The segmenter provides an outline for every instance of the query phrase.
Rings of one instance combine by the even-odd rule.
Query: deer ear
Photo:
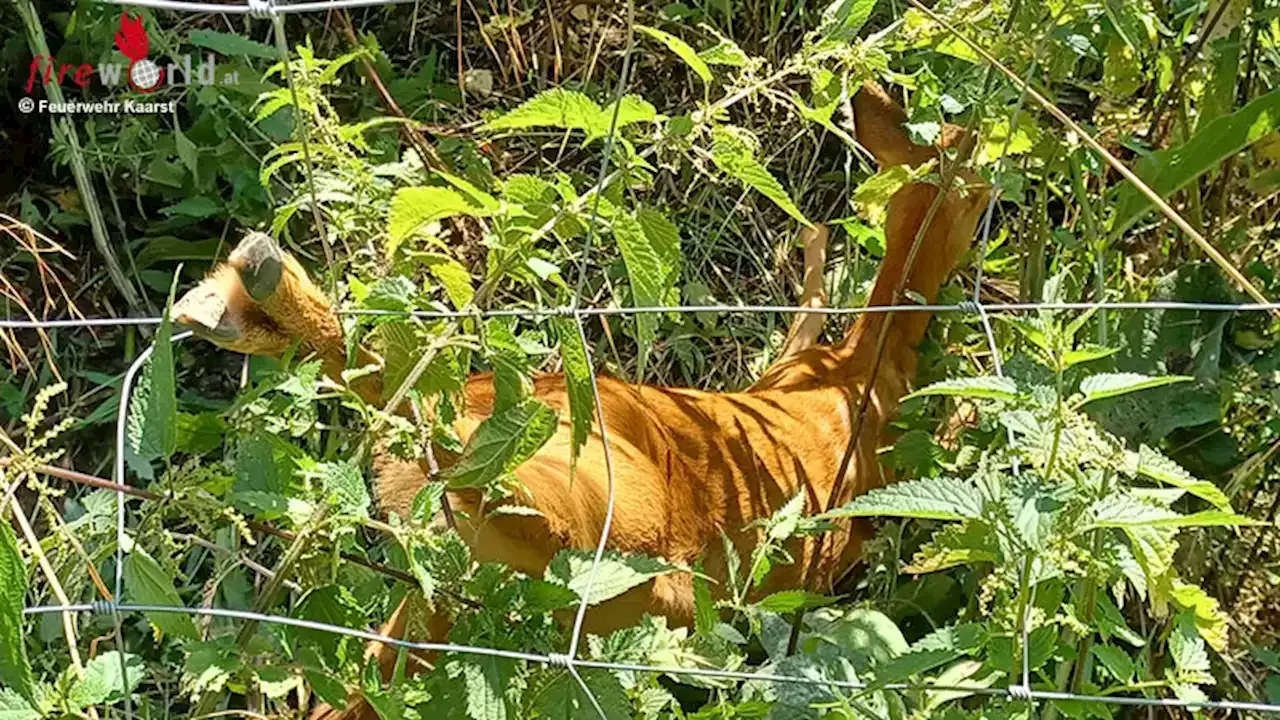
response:
[[[269,236],[260,232],[249,232],[228,258],[228,264],[235,268],[240,280],[250,297],[261,303],[274,294],[280,283],[284,273],[284,255],[278,244]]]

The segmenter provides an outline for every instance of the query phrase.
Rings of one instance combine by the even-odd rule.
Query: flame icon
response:
[[[163,70],[147,57],[149,49],[149,40],[144,28],[141,15],[131,18],[123,11],[120,17],[120,30],[115,33],[116,46],[131,61],[128,69],[130,84],[137,91],[147,93],[154,91],[162,84],[164,76]]]
[[[115,44],[121,52],[133,61],[145,58],[149,50],[149,40],[143,27],[142,16],[131,18],[124,12],[120,17],[120,30],[115,33]]]

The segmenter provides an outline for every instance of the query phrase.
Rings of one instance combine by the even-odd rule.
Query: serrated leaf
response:
[[[602,720],[590,699],[575,679],[567,672],[561,672],[537,694],[536,706],[540,716],[552,720]],[[605,715],[604,720],[628,720],[632,717],[631,706],[625,690],[614,675],[606,671],[588,669],[579,672],[583,681]]]
[[[666,32],[642,25],[636,25],[635,29],[648,36],[662,43],[688,65],[701,79],[705,83],[710,83],[713,78],[711,71],[707,64],[694,49],[681,39]]]
[[[123,572],[126,595],[130,602],[143,605],[180,607],[184,605],[175,588],[175,580],[144,550],[136,544],[126,557]],[[147,613],[148,622],[159,631],[175,637],[191,640],[199,640],[199,634],[190,615],[170,612]]]
[[[551,127],[583,130],[587,135],[587,141],[606,135],[614,121],[614,105],[602,108],[583,93],[562,88],[554,88],[542,92],[505,114],[491,120],[481,127],[482,132],[525,129],[536,127]],[[644,99],[634,95],[626,95],[617,108],[616,128],[620,129],[634,123],[652,121],[656,116],[656,109]]]
[[[174,452],[177,442],[177,409],[176,386],[172,344],[172,324],[170,318],[172,303],[171,299],[154,339],[154,349],[135,385],[129,401],[129,411],[126,420],[127,459],[140,476],[148,479],[152,476],[151,461],[166,459]]]
[[[681,251],[681,242],[678,228],[660,212],[651,208],[641,208],[636,213],[636,218],[650,244],[659,258],[663,272],[661,291],[665,301],[668,295],[674,303],[678,303],[679,299],[674,293],[680,277],[683,259]]]
[[[1094,655],[1115,679],[1122,684],[1128,684],[1134,675],[1134,663],[1125,651],[1112,645],[1106,644],[1094,645],[1091,650]]]
[[[717,44],[699,52],[697,56],[709,65],[721,65],[733,67],[743,67],[750,61],[750,57],[741,48],[737,43],[730,39],[721,37]]]
[[[441,284],[455,309],[462,310],[470,305],[475,293],[470,273],[461,263],[446,255],[438,253],[428,253],[423,256],[426,265],[434,278]]]
[[[366,484],[360,469],[352,459],[339,462],[318,463],[309,474],[318,481],[321,488],[330,501],[339,512],[345,515],[367,518],[371,501]]]
[[[1215,683],[1211,672],[1211,664],[1204,640],[1197,631],[1193,615],[1187,611],[1179,615],[1169,636],[1168,645],[1170,655],[1174,663],[1178,679],[1186,683],[1207,684]]]
[[[1166,528],[1236,526],[1257,525],[1260,521],[1228,511],[1218,510],[1207,510],[1185,515],[1172,510],[1149,503],[1131,494],[1111,494],[1095,502],[1089,509],[1092,518],[1085,529],[1104,527],[1119,528],[1139,527]]]
[[[1132,373],[1104,373],[1090,376],[1081,381],[1079,389],[1084,396],[1082,404],[1123,395],[1142,390],[1194,380],[1190,376],[1148,376]]]
[[[912,398],[928,396],[952,396],[1009,401],[1016,400],[1019,395],[1016,383],[1009,378],[994,376],[979,376],[977,377],[949,379],[937,382],[920,389],[904,397],[904,401]]]
[[[451,487],[485,487],[512,470],[538,450],[556,432],[557,420],[555,411],[533,397],[525,400],[501,413],[495,413],[481,422],[466,444],[461,458],[442,475]]]
[[[890,200],[902,187],[916,179],[917,175],[910,167],[903,165],[894,165],[880,170],[857,186],[853,194],[853,202],[860,215],[871,225],[880,226],[885,222],[887,206]]]
[[[855,37],[869,18],[876,5],[876,0],[833,0],[822,13],[822,21],[819,31],[822,36],[830,39],[843,40],[850,40]]]
[[[589,437],[595,414],[595,405],[590,366],[586,348],[579,333],[576,319],[559,317],[551,321],[558,340],[569,405],[572,430],[572,447],[571,466],[576,464],[581,449]]]
[[[450,187],[404,187],[396,192],[391,201],[388,223],[386,253],[387,257],[392,257],[403,242],[425,225],[458,215],[480,217],[490,214],[488,210]]]
[[[592,589],[588,604],[594,605],[617,596],[654,578],[683,570],[679,567],[661,559],[639,554],[624,554],[614,551],[606,551],[602,556],[592,584],[591,569],[595,555],[594,551],[562,550],[554,556],[546,571],[546,579],[568,587],[581,597],[585,596],[589,583]]]
[[[755,608],[762,611],[782,614],[791,613],[803,609],[809,609],[821,607],[834,603],[838,599],[829,596],[813,593],[802,590],[786,590],[773,593],[754,604]]]
[[[480,655],[461,661],[467,690],[467,715],[474,720],[505,720],[508,715],[504,695],[516,670],[514,662],[508,659],[491,656]]]
[[[190,31],[188,36],[189,42],[193,45],[209,49],[225,57],[255,57],[270,60],[279,60],[279,53],[277,49],[269,45],[255,41],[243,35],[204,29]]]
[[[95,657],[85,664],[83,676],[71,687],[67,697],[69,704],[77,710],[96,705],[116,702],[124,698],[126,693],[132,693],[144,677],[145,671],[141,658],[136,655],[128,654],[124,655],[124,666],[128,680],[126,684],[119,651],[111,650]]]
[[[4,513],[0,513],[0,680],[4,686],[11,688],[33,707],[38,706],[35,696],[35,686],[22,632],[27,584],[26,572],[12,527]]]
[[[1140,446],[1136,456],[1136,473],[1186,491],[1212,504],[1220,510],[1230,511],[1232,507],[1229,499],[1224,492],[1211,482],[1197,479],[1173,460],[1144,444]]]
[[[1063,364],[1064,368],[1069,368],[1082,363],[1089,362],[1111,356],[1119,352],[1119,348],[1106,347],[1090,345],[1067,351],[1063,356]]]
[[[912,677],[976,652],[982,647],[983,628],[977,622],[940,628],[911,645],[909,650],[890,661],[876,668],[872,687],[881,687],[887,684],[905,681]]]
[[[983,503],[979,490],[969,482],[950,478],[930,478],[897,483],[872,490],[849,503],[822,516],[830,519],[880,516],[959,521],[976,518],[981,515]]]
[[[1219,601],[1211,596],[1202,588],[1194,584],[1175,579],[1171,584],[1170,597],[1176,605],[1192,615],[1194,624],[1201,637],[1216,651],[1223,652],[1227,651],[1228,639],[1229,618],[1221,609]]]
[[[629,212],[623,212],[614,217],[612,228],[613,236],[617,242],[627,270],[633,303],[637,307],[650,307],[662,305],[665,273],[661,257],[636,217]],[[657,313],[643,312],[635,315],[639,348],[638,374],[643,375],[649,352],[655,338],[660,317]]]
[[[782,185],[754,155],[752,148],[736,133],[725,128],[717,127],[713,132],[712,160],[721,171],[738,180],[747,187],[763,194],[791,216],[806,226],[812,227],[812,223],[801,212]]]
[[[43,714],[25,699],[15,690],[9,687],[0,687],[0,720],[39,720]]]

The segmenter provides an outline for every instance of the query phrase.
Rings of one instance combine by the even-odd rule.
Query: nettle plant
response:
[[[980,573],[977,606],[968,609],[969,622],[942,629],[919,641],[875,676],[886,683],[913,678],[944,684],[975,683],[984,687],[1022,684],[1024,664],[1032,687],[1098,695],[1171,692],[1182,699],[1205,699],[1201,686],[1214,684],[1208,649],[1226,650],[1228,617],[1204,590],[1180,577],[1174,565],[1179,533],[1186,528],[1248,525],[1254,521],[1234,513],[1225,494],[1146,444],[1132,450],[1088,416],[1091,403],[1191,379],[1179,376],[1152,377],[1128,373],[1087,373],[1085,364],[1114,354],[1117,350],[1076,341],[1094,314],[1089,311],[1068,322],[1057,313],[1042,311],[1028,317],[1006,317],[1037,366],[1014,377],[988,376],[943,380],[916,391],[909,397],[953,397],[977,403],[991,443],[962,448],[951,471],[969,470],[968,477],[919,478],[874,490],[826,516],[829,520],[857,517],[914,518],[940,524],[901,572],[918,575],[966,566]],[[1073,717],[1112,717],[1116,708],[1098,703],[1052,701],[1054,712]],[[984,717],[1026,713],[1025,704],[1001,699],[983,700]],[[970,717],[949,694],[935,693],[925,708],[949,707],[946,716]]]

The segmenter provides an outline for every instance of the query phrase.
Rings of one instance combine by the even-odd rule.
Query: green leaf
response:
[[[887,207],[890,200],[902,187],[918,178],[921,173],[905,165],[894,165],[880,170],[857,186],[853,194],[853,203],[865,220],[873,225],[880,226],[885,222]],[[927,171],[928,166],[923,166],[922,170]]]
[[[12,527],[4,513],[0,513],[0,680],[2,684],[12,689],[32,706],[38,706],[34,692],[35,685],[26,651],[22,630],[27,580],[26,572]]]
[[[540,716],[552,720],[602,720],[589,698],[575,679],[567,671],[558,673],[551,682],[538,689],[536,706]],[[581,677],[605,714],[605,720],[628,720],[632,719],[631,705],[625,690],[614,675],[606,671],[589,669],[580,671]]]
[[[734,67],[745,67],[751,58],[741,48],[737,43],[728,38],[720,37],[717,44],[699,52],[698,56],[708,65],[720,65]]]
[[[1117,647],[1105,643],[1091,647],[1092,653],[1118,682],[1127,684],[1132,679],[1135,669],[1133,661],[1125,651]]]
[[[127,458],[136,473],[145,478],[152,477],[151,462],[158,459],[167,460],[175,450],[177,443],[177,406],[175,374],[171,339],[172,333],[171,313],[172,294],[166,312],[153,341],[154,349],[134,387],[129,402],[129,411],[126,421]]]
[[[128,693],[132,693],[143,679],[145,672],[141,658],[136,655],[128,654],[124,655],[124,668],[127,673],[127,684],[122,669],[121,657],[118,651],[112,650],[95,657],[85,664],[83,677],[72,686],[68,694],[68,701],[74,709],[82,709],[90,706],[120,701]]]
[[[821,517],[832,519],[854,517],[885,516],[957,521],[979,517],[982,511],[983,501],[978,489],[969,482],[951,478],[930,478],[897,483],[872,490],[849,503]]]
[[[458,215],[480,217],[490,214],[488,210],[451,188],[425,186],[403,188],[397,191],[391,201],[388,225],[387,257],[392,257],[400,245],[425,225]]]
[[[475,293],[471,279],[471,274],[462,264],[448,256],[441,253],[426,253],[422,256],[430,272],[443,287],[451,302],[457,310],[462,310],[470,305]]]
[[[1142,390],[1194,380],[1188,376],[1163,376],[1155,377],[1129,373],[1104,373],[1090,376],[1081,381],[1079,389],[1084,396],[1081,405],[1098,400],[1115,397]]]
[[[508,715],[504,694],[511,682],[516,670],[514,661],[502,658],[481,655],[461,661],[467,690],[467,714],[474,720],[505,720]]]
[[[605,552],[596,571],[588,604],[593,605],[608,600],[657,577],[680,571],[681,567],[661,559],[639,554],[625,554],[610,550]],[[546,579],[565,586],[577,593],[580,598],[586,594],[595,552],[582,550],[562,550],[554,556],[546,571]]]
[[[588,143],[593,139],[605,136],[614,122],[614,105],[602,108],[583,93],[562,88],[554,88],[542,92],[505,114],[491,120],[481,127],[482,132],[525,129],[537,127],[551,127],[582,130],[586,133]],[[616,129],[620,129],[634,123],[653,121],[656,117],[656,109],[649,103],[638,96],[626,95],[617,109]]]
[[[583,93],[562,88],[553,88],[537,94],[514,109],[486,123],[480,130],[487,132],[549,126],[558,128],[587,130],[596,124],[602,111],[600,106]]]
[[[578,331],[578,319],[559,317],[551,321],[558,340],[569,405],[572,430],[572,447],[571,466],[576,464],[581,449],[589,437],[595,414],[595,405],[590,366],[586,348]]]
[[[1063,364],[1064,368],[1069,368],[1079,364],[1096,360],[1111,356],[1119,352],[1119,348],[1104,347],[1092,345],[1088,345],[1083,347],[1065,352],[1063,356]]]
[[[837,598],[809,592],[802,590],[784,590],[769,595],[754,604],[755,608],[762,611],[782,614],[794,612],[803,609],[809,609],[827,606],[837,601]]]
[[[125,590],[130,602],[143,605],[180,607],[184,605],[175,588],[175,581],[145,550],[135,544],[127,556],[123,570]],[[186,614],[166,612],[147,613],[148,620],[157,631],[184,639],[199,640],[199,634],[191,616]]]
[[[1204,639],[1200,636],[1191,613],[1184,612],[1179,615],[1169,636],[1168,648],[1176,669],[1175,673],[1179,681],[1197,684],[1214,684],[1214,678],[1210,671],[1211,664]]]
[[[661,257],[636,217],[629,212],[620,212],[613,220],[612,229],[627,269],[634,307],[650,307],[662,305],[665,273]],[[643,375],[650,349],[655,339],[660,316],[653,312],[636,313],[637,341],[640,347],[637,373]]]
[[[952,396],[1009,401],[1017,400],[1019,394],[1017,386],[1012,379],[995,376],[979,376],[975,377],[950,379],[937,382],[920,389],[904,397],[903,401],[918,397],[933,396]]]
[[[662,43],[685,62],[701,79],[705,83],[710,83],[714,77],[706,62],[693,48],[679,38],[660,30],[642,25],[636,25],[635,28],[644,34]]]
[[[1218,600],[1208,595],[1206,591],[1197,585],[1179,580],[1174,580],[1171,585],[1170,597],[1177,606],[1192,614],[1195,627],[1202,638],[1218,652],[1227,652],[1229,619],[1222,610]]]
[[[43,714],[25,699],[15,690],[8,687],[0,687],[0,720],[39,720]]]
[[[1161,198],[1167,198],[1205,173],[1217,167],[1227,158],[1237,153],[1256,141],[1280,128],[1280,90],[1274,90],[1259,97],[1233,113],[1216,119],[1200,128],[1184,144],[1143,157],[1134,168],[1136,174]],[[1125,184],[1118,190],[1113,204],[1116,210],[1111,232],[1117,235],[1124,232],[1150,208],[1150,200],[1131,184]]]
[[[931,633],[913,644],[909,651],[876,668],[871,689],[892,683],[904,682],[915,676],[976,652],[981,648],[983,627],[975,622],[942,628]]]
[[[1220,510],[1230,511],[1232,507],[1229,499],[1224,492],[1211,482],[1197,479],[1173,460],[1144,444],[1134,456],[1136,460],[1136,473],[1186,491],[1212,504]]]
[[[535,398],[528,398],[503,412],[492,415],[481,422],[468,441],[458,462],[444,472],[443,476],[451,487],[485,487],[512,470],[539,449],[557,430],[556,412]]]
[[[1185,515],[1166,508],[1151,504],[1128,493],[1110,495],[1094,503],[1089,509],[1092,519],[1084,529],[1101,527],[1124,528],[1137,527],[1168,528],[1257,525],[1260,521],[1225,510],[1208,510]]]
[[[659,211],[647,207],[639,209],[636,213],[636,218],[650,244],[658,256],[663,272],[661,292],[665,304],[679,304],[679,297],[676,291],[683,263],[679,230],[669,219]]]
[[[319,486],[333,505],[341,514],[363,518],[367,518],[371,500],[368,489],[360,469],[353,460],[349,459],[337,462],[318,463],[307,473],[318,482]]]
[[[194,196],[185,199],[175,204],[161,208],[160,212],[167,216],[175,215],[200,219],[212,217],[222,212],[222,208],[216,200],[205,196]]]
[[[795,204],[781,184],[755,156],[753,149],[742,136],[742,130],[718,127],[713,132],[712,160],[720,170],[738,180],[745,186],[766,196],[792,217],[807,226],[812,227],[812,223],[807,219]]]
[[[823,12],[819,33],[826,38],[846,41],[854,38],[866,23],[875,7],[877,0],[834,0]]]
[[[189,42],[194,45],[212,50],[223,56],[232,57],[254,57],[272,60],[279,60],[279,53],[276,48],[253,40],[240,34],[230,33],[204,29],[190,31],[188,36]]]

